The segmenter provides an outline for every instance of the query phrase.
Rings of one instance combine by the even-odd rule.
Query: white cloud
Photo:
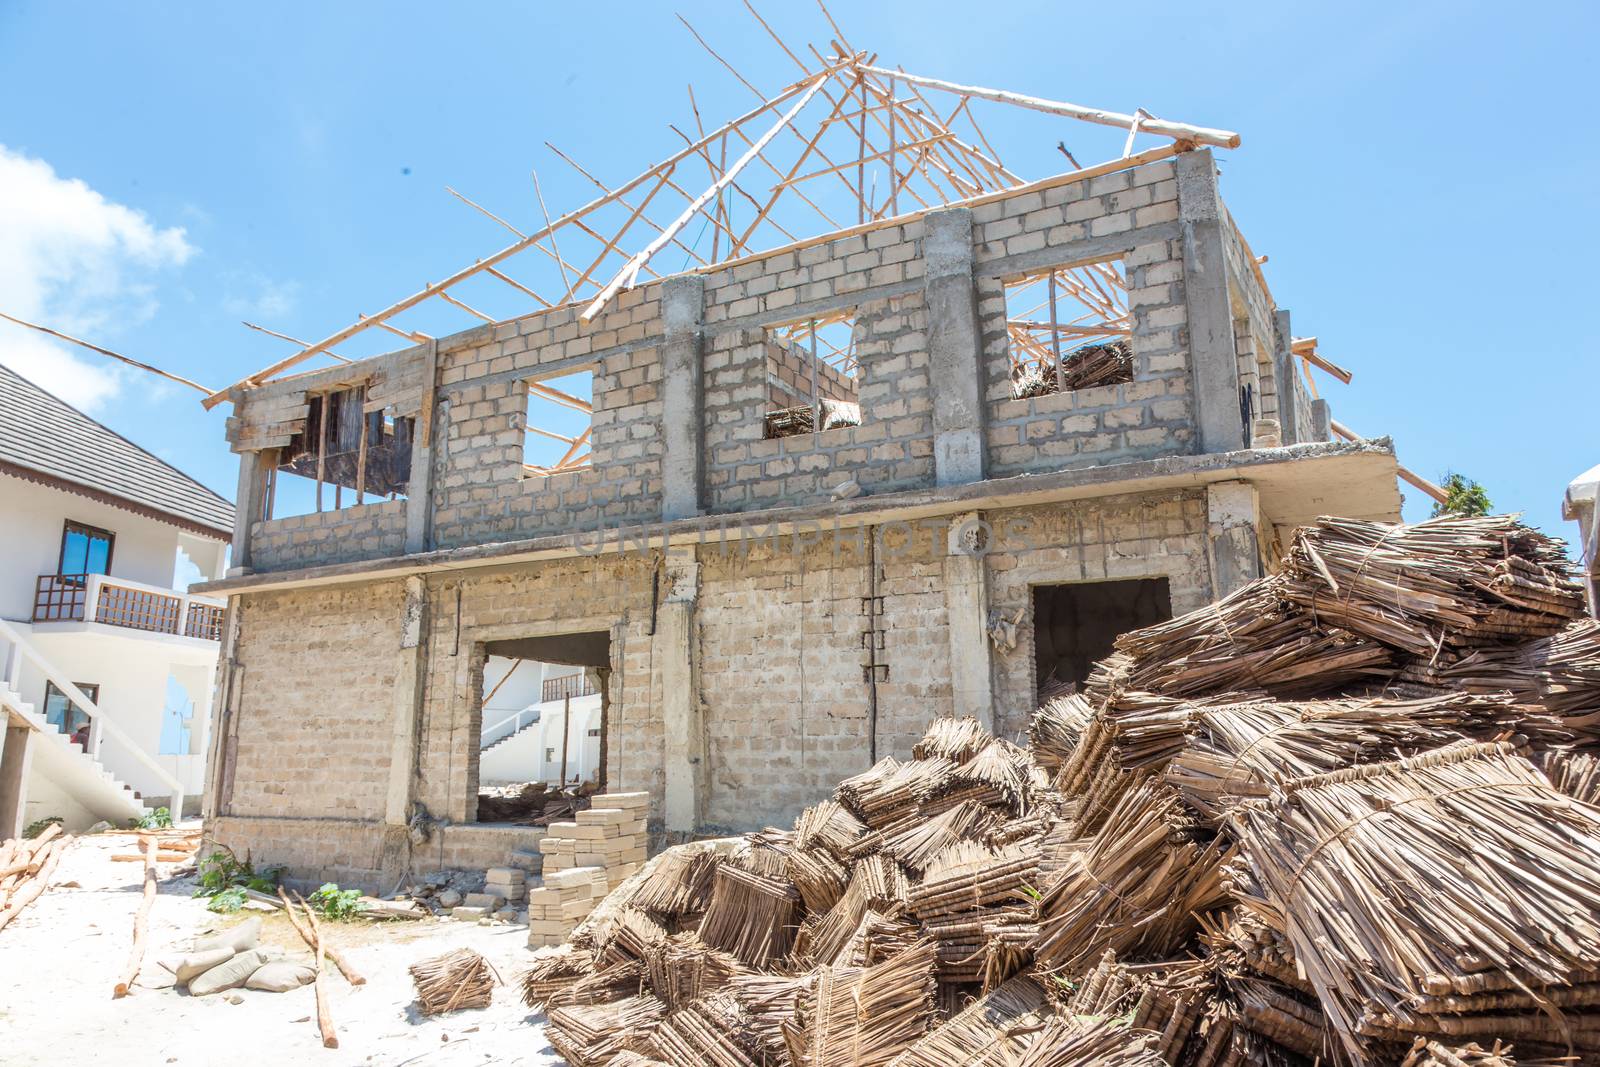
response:
[[[140,211],[107,200],[83,181],[59,177],[48,163],[0,146],[0,311],[116,348],[115,337],[127,323],[146,321],[157,309],[151,277],[155,272],[182,265],[196,253],[181,227],[157,227]],[[101,357],[79,352],[31,331],[0,321],[0,362],[78,406],[92,410],[116,396],[125,378],[118,365]]]

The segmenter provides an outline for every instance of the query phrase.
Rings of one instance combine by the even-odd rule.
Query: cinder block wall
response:
[[[1194,452],[1198,447],[1183,262],[1184,248],[1174,164],[1169,162],[1000,198],[971,208],[987,467],[991,478]],[[703,415],[697,428],[704,482],[700,504],[710,514],[819,502],[849,479],[870,495],[934,485],[934,397],[924,285],[924,218],[917,219],[735,263],[705,273],[700,330]],[[580,324],[577,304],[458,334],[439,341],[430,544],[445,548],[652,523],[663,517],[664,443],[662,282],[619,294],[593,324]],[[1024,400],[1011,400],[1003,283],[1047,267],[1119,260],[1130,285],[1135,381]],[[862,425],[764,442],[763,415],[775,399],[765,328],[848,308],[858,314]],[[357,509],[257,524],[254,569],[263,571],[391,554],[404,524],[389,504],[374,516]],[[553,476],[529,476],[522,467],[528,378],[553,377],[588,368],[594,369],[592,467]],[[1247,323],[1251,344],[1239,346],[1246,367],[1274,345],[1273,322],[1230,223],[1224,228],[1238,321]],[[399,358],[397,354],[335,370],[352,383]],[[1263,380],[1263,403],[1272,403],[1272,382]],[[831,396],[842,387],[826,375]],[[248,397],[240,417],[250,422]]]

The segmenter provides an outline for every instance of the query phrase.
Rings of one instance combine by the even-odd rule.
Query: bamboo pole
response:
[[[30,329],[37,331],[111,358],[133,367],[155,374],[166,379],[195,389],[208,394],[212,393],[208,387],[105,348],[41,325],[37,324],[0,312],[0,318]]]
[[[663,247],[719,192],[772,141],[782,129],[789,127],[795,117],[813,98],[832,75],[831,71],[816,77],[794,105],[772,126],[708,189],[700,194],[664,232],[633,257],[580,316],[585,321],[592,321],[618,291],[633,284],[641,270],[653,255]]]
[[[158,847],[156,837],[145,838],[144,858],[145,862],[142,899],[134,919],[133,940],[128,964],[121,979],[114,986],[113,998],[126,996],[139,972],[144,954],[149,915],[157,890],[157,857]]]
[[[1152,117],[1141,120],[1136,116],[1063,102],[1033,97],[1013,92],[959,84],[904,72],[895,72],[865,64],[859,64],[859,69],[882,76],[894,75],[913,84],[1078,119],[1084,121],[1127,129],[1136,125],[1145,132],[1162,135],[1178,140],[1227,148],[1237,148],[1241,142],[1240,134],[1230,131],[1201,127]]]
[[[791,85],[711,134],[643,172],[623,185],[562,216],[547,226],[419,291],[372,315],[361,316],[356,324],[348,326],[307,348],[207,396],[202,404],[209,410],[222,402],[233,389],[255,385],[366,329],[443,292],[459,282],[533,246],[562,225],[573,222],[614,201],[712,141],[725,131],[779,107],[796,94],[807,91],[815,79],[807,78]],[[846,57],[829,67],[829,74],[853,63],[856,57]]]
[[[1414,473],[1402,465],[1397,465],[1397,473],[1400,478],[1418,489],[1440,504],[1446,503],[1448,498],[1443,489],[1434,483]],[[1362,441],[1362,437],[1336,420],[1330,420],[1330,427],[1336,435],[1353,442]]]
[[[324,980],[324,967],[323,962],[325,953],[319,924],[313,911],[297,892],[295,898],[303,909],[311,927],[315,972],[314,987],[318,1024],[323,1046],[332,1049],[340,1047],[328,1002],[328,995]]]
[[[241,320],[242,324],[248,328],[288,342],[293,343],[302,347],[306,347],[308,343],[302,340],[248,321]],[[349,364],[354,361],[330,350],[323,353],[343,363]]]

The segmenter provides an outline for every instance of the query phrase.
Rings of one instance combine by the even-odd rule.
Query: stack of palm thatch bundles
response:
[[[1055,695],[1036,715],[1027,749],[990,736],[975,720],[937,720],[914,748],[851,777],[787,828],[762,830],[729,853],[672,851],[613,896],[562,950],[537,964],[524,981],[528,1004],[549,1006],[551,1041],[574,1063],[820,1067],[824,1064],[1297,1065],[1527,1067],[1600,1060],[1600,710],[1600,627],[1574,619],[1578,598],[1555,543],[1504,518],[1439,520],[1406,528],[1328,519],[1299,533],[1279,571],[1210,608],[1123,636],[1080,693]]]
[[[416,989],[418,1006],[424,1015],[441,1014],[460,1009],[486,1007],[491,1003],[493,988],[497,980],[492,967],[484,957],[470,949],[459,949],[440,956],[422,960],[409,967]]]

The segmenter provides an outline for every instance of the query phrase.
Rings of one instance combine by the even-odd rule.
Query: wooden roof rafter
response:
[[[332,348],[376,326],[414,342],[430,336],[393,321],[420,305],[452,307],[479,322],[502,322],[496,297],[532,301],[536,311],[581,302],[583,321],[592,321],[616,294],[676,268],[651,264],[667,248],[684,255],[684,269],[707,269],[774,248],[810,242],[818,219],[828,232],[846,230],[841,210],[854,210],[859,226],[872,227],[905,212],[989,196],[1026,184],[1007,167],[973,111],[978,100],[1129,130],[1122,160],[1080,169],[1099,174],[1169,156],[1199,144],[1237,146],[1238,134],[1153,117],[1147,111],[1113,112],[934,78],[879,64],[877,55],[852,47],[820,0],[818,5],[832,32],[827,53],[812,44],[792,48],[747,0],[747,9],[802,76],[770,95],[745,78],[688,23],[683,23],[710,55],[761,102],[715,129],[707,127],[690,87],[695,135],[669,127],[684,143],[674,153],[621,185],[609,186],[566,153],[550,148],[600,192],[576,210],[551,217],[535,172],[533,177],[540,223],[519,225],[452,190],[452,194],[516,236],[513,243],[314,343],[301,344],[294,353],[205,398],[207,408],[318,356],[335,359]],[[1125,286],[1114,270],[1093,264],[1058,275],[1061,298],[1098,311],[1107,324],[1127,315]],[[1170,138],[1171,149],[1130,154],[1136,134]],[[827,345],[830,364],[853,364],[853,345]],[[510,270],[507,261],[536,250],[542,259],[533,270]],[[774,178],[761,193],[750,178],[757,170]],[[628,235],[646,231],[651,235],[635,251]],[[685,179],[690,160],[696,162],[694,182]],[[559,284],[533,276],[559,273]],[[697,193],[702,165],[707,181]]]

